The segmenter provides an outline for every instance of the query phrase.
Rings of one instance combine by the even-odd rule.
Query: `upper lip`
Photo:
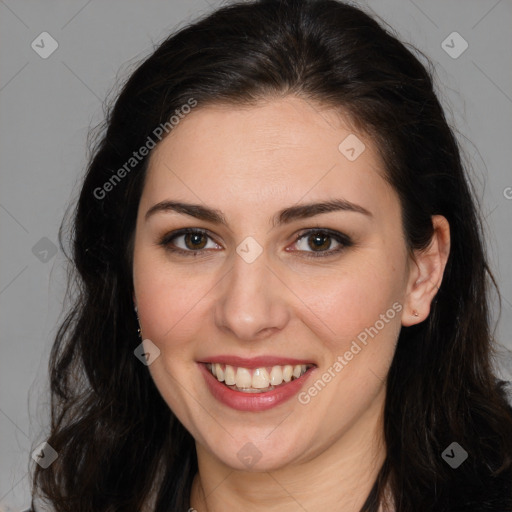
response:
[[[205,358],[198,362],[207,363],[217,363],[250,369],[274,366],[279,365],[279,366],[290,365],[308,365],[317,366],[312,361],[308,360],[274,356],[260,356],[252,358],[248,358],[229,355],[219,355]]]

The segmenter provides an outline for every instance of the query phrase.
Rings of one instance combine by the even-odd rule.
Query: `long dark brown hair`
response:
[[[488,294],[495,285],[485,257],[481,223],[474,194],[461,160],[461,152],[433,88],[433,70],[427,59],[362,10],[334,0],[261,0],[229,4],[171,35],[132,73],[106,117],[103,134],[95,145],[73,217],[71,230],[73,282],[73,307],[58,330],[50,358],[51,430],[47,441],[58,453],[58,458],[45,470],[35,464],[32,493],[49,501],[57,512],[140,511],[153,496],[155,512],[188,510],[191,484],[197,468],[194,440],[173,414],[153,383],[147,368],[132,353],[139,342],[132,300],[132,257],[134,226],[149,156],[142,158],[117,180],[112,179],[137,150],[192,99],[199,107],[210,104],[253,105],[261,99],[295,94],[313,103],[338,108],[375,141],[385,163],[387,179],[399,195],[406,243],[410,251],[427,247],[433,234],[432,215],[446,216],[451,228],[451,251],[442,283],[427,319],[414,327],[402,328],[388,377],[384,421],[387,456],[362,511],[376,511],[388,486],[398,512],[512,511],[512,414],[502,382],[497,379],[492,366],[493,346]],[[454,441],[468,452],[468,460],[453,470],[440,455]],[[64,222],[59,240],[64,251]],[[111,179],[108,193],[98,192]]]

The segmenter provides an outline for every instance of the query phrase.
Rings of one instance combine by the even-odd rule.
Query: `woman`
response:
[[[57,511],[153,510],[157,511],[280,510],[400,511],[512,511],[512,412],[490,362],[492,351],[487,294],[491,276],[484,253],[480,223],[456,142],[435,95],[430,74],[405,46],[358,8],[332,0],[298,1],[263,0],[229,5],[168,38],[129,78],[107,119],[105,133],[87,170],[74,220],[73,257],[79,284],[75,305],[57,335],[51,357],[52,423],[48,443],[59,455],[46,469],[35,467],[34,494],[46,497]]]

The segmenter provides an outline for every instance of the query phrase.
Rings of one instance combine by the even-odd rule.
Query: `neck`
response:
[[[359,512],[367,497],[383,464],[386,453],[382,427],[382,418],[384,394],[381,399],[375,401],[365,414],[345,432],[337,438],[325,443],[326,447],[322,452],[313,454],[307,461],[299,464],[289,464],[279,469],[266,472],[251,472],[235,470],[227,466],[197,443],[198,471],[193,482],[191,494],[191,507],[198,512],[219,512],[231,509],[250,512],[265,510],[269,512],[295,512],[302,509],[311,512],[330,510],[342,512]]]

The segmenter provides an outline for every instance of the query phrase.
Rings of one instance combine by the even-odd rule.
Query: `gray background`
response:
[[[47,360],[57,325],[62,318],[66,274],[62,253],[52,254],[59,226],[66,208],[78,193],[78,182],[86,164],[86,139],[89,128],[103,120],[102,103],[119,79],[126,77],[137,61],[150,53],[154,45],[174,29],[221,4],[212,0],[86,0],[78,1],[0,0],[0,224],[1,228],[0,281],[1,364],[0,385],[0,510],[20,510],[29,504],[28,468],[31,450],[44,440],[48,430]],[[396,29],[403,40],[413,43],[434,61],[437,70],[438,86],[451,123],[457,127],[486,220],[490,261],[503,293],[503,310],[495,336],[505,346],[512,350],[512,278],[510,265],[512,205],[512,69],[509,62],[512,49],[512,3],[508,0],[379,0],[363,2]],[[58,42],[58,49],[46,59],[41,58],[30,45],[45,30]],[[470,46],[457,58],[452,58],[441,45],[456,30]],[[504,347],[501,373],[512,380],[512,364]],[[461,41],[448,39],[452,52],[460,49]]]

